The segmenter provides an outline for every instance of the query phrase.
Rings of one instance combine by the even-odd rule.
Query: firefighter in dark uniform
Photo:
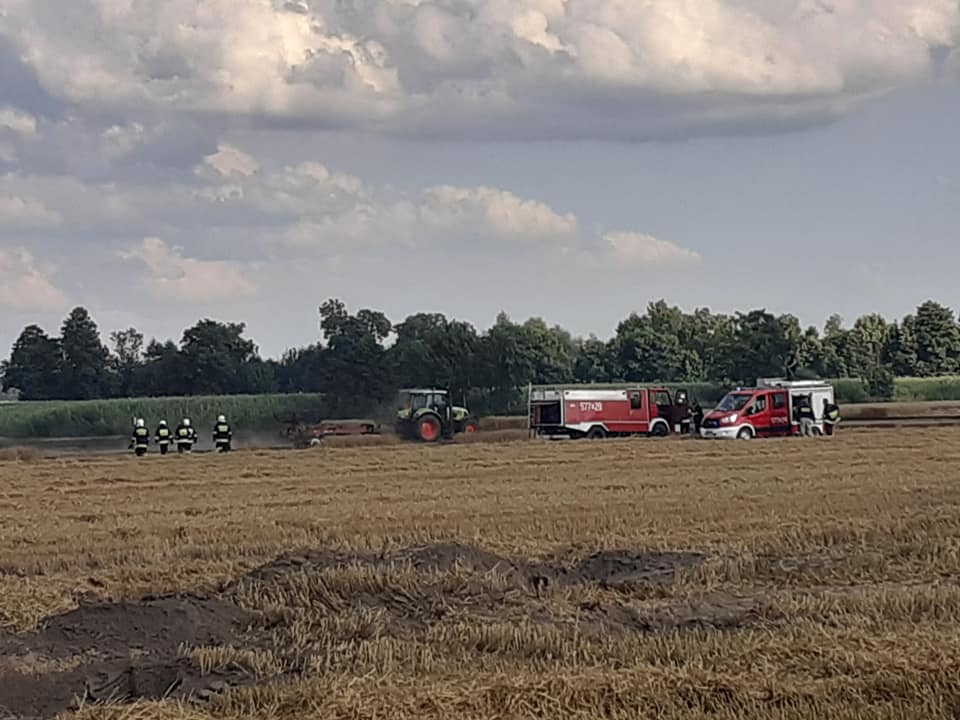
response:
[[[215,447],[220,454],[231,451],[232,431],[230,426],[227,422],[225,416],[221,414],[217,417],[217,422],[213,430],[213,438]]]
[[[129,448],[133,450],[138,457],[143,456],[147,452],[149,440],[149,432],[142,418],[138,418],[135,422],[135,426],[132,435]]]
[[[191,422],[189,418],[184,418],[177,427],[175,433],[175,439],[177,446],[178,454],[191,453],[193,444],[197,441],[197,435],[195,429],[191,426]]]
[[[834,435],[835,427],[841,420],[839,406],[830,402],[825,398],[823,402],[823,414],[825,434],[828,436]]]
[[[704,417],[704,412],[702,407],[696,399],[692,406],[692,412],[694,428],[697,437],[699,437]]]
[[[161,420],[158,426],[155,436],[155,443],[158,445],[161,455],[167,454],[173,435],[165,420]]]

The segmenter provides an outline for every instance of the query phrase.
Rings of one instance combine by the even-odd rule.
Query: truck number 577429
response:
[[[579,402],[579,408],[581,412],[603,412],[603,404],[600,402]]]

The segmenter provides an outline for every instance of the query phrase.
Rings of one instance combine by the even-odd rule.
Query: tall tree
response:
[[[245,323],[225,323],[205,319],[184,331],[181,342],[180,355],[187,394],[232,394],[248,392],[251,384],[250,365],[258,357],[256,346],[252,340],[243,337]]]
[[[62,324],[60,342],[63,355],[63,398],[68,399],[87,399],[103,397],[108,387],[108,372],[109,350],[102,344],[98,327],[85,308],[76,306]]]
[[[4,391],[15,389],[19,391],[21,400],[46,400],[59,398],[61,390],[62,356],[59,340],[48,336],[43,329],[36,325],[30,325],[24,328],[13,346],[10,358],[2,363],[3,382],[2,386]]]
[[[918,375],[926,376],[951,373],[956,372],[960,366],[960,332],[953,311],[944,306],[932,301],[927,301],[918,307],[913,322],[913,329],[916,345]]]
[[[129,397],[137,394],[136,376],[143,363],[144,336],[134,328],[112,332],[110,336],[114,354],[112,359],[117,378],[116,392],[120,395]]]
[[[355,408],[358,401],[377,402],[385,401],[391,393],[392,388],[386,354],[383,343],[393,329],[391,323],[382,313],[364,308],[352,316],[342,302],[336,299],[330,299],[322,304],[319,309],[321,327],[327,344],[325,358],[327,377],[326,392],[335,399],[341,409]]]
[[[449,387],[457,395],[473,388],[475,359],[479,337],[471,324],[447,319],[443,314],[419,313],[408,317],[395,327],[396,340],[388,352],[390,364],[395,378],[401,380],[404,385],[427,386],[437,384]]]

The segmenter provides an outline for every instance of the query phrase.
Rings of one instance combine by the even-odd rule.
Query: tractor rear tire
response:
[[[417,420],[417,438],[423,442],[436,442],[440,437],[442,433],[442,424],[436,416],[432,415],[427,415]]]

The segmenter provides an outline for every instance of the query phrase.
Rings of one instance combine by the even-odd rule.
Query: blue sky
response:
[[[316,306],[330,296],[383,310],[395,320],[420,310],[446,312],[485,328],[501,309],[519,320],[537,314],[581,334],[608,335],[622,317],[656,299],[721,311],[764,307],[818,325],[833,311],[850,320],[867,311],[899,317],[930,296],[958,308],[955,269],[960,261],[960,149],[956,128],[960,110],[960,6],[940,0],[810,2],[781,0],[654,1],[630,7],[612,0],[425,0],[417,5],[391,0],[283,3],[266,0],[183,0],[165,14],[145,0],[91,0],[63,13],[53,0],[9,0],[0,17],[0,264],[0,343],[7,347],[27,321],[54,330],[73,304],[88,305],[105,333],[133,324],[149,336],[174,337],[200,317],[244,321],[267,356],[317,338]]]

